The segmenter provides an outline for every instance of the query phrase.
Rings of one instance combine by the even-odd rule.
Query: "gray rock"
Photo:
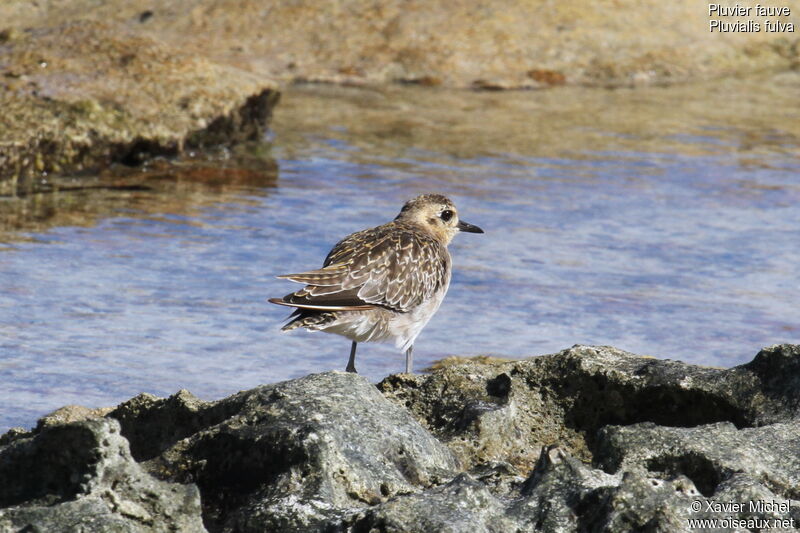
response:
[[[379,531],[383,533],[424,532],[458,533],[468,531],[474,533],[504,533],[518,530],[517,524],[505,516],[505,505],[491,494],[484,485],[466,474],[460,474],[450,482],[440,487],[433,488],[422,493],[399,496],[385,503],[376,506],[355,518],[353,523],[348,525],[350,530],[356,533]]]
[[[671,480],[681,477],[688,479],[697,490],[672,507],[674,519],[685,523],[690,518],[736,518],[783,519],[793,517],[800,526],[800,425],[795,421],[753,428],[738,429],[731,423],[720,423],[692,428],[659,427],[649,422],[625,427],[609,426],[600,431],[594,462],[606,471],[643,473],[658,480]],[[714,502],[748,502],[743,510],[732,512],[705,512],[705,501]],[[769,510],[751,509],[749,502],[780,501],[788,502],[791,512],[780,513]],[[693,500],[703,501],[703,510],[699,512],[688,511]]]
[[[800,347],[785,345],[766,348],[750,363],[726,371],[636,356],[608,347],[578,347],[522,362],[450,365],[427,376],[392,375],[375,387],[358,375],[331,372],[256,388],[216,402],[203,402],[184,390],[166,399],[143,394],[109,411],[71,407],[44,418],[33,431],[14,430],[0,438],[0,531],[29,525],[43,531],[63,529],[67,522],[88,531],[156,531],[172,527],[178,530],[311,532],[541,532],[706,531],[689,519],[741,520],[724,530],[746,531],[765,527],[758,520],[800,521],[800,424],[798,420]],[[715,509],[708,506],[729,502],[745,502],[738,509]],[[789,531],[785,524],[769,530]]]
[[[601,531],[707,531],[701,527],[690,527],[690,519],[791,520],[800,525],[800,503],[797,499],[800,471],[800,452],[797,448],[799,425],[795,423],[740,430],[728,422],[693,428],[669,428],[643,423],[625,427],[611,426],[601,430],[594,461],[600,469],[583,464],[558,448],[544,449],[533,473],[523,486],[520,498],[510,506],[508,514],[529,527],[544,532]],[[742,501],[743,507],[735,510],[716,510],[713,505]],[[781,502],[789,509],[758,508],[759,502]],[[749,531],[744,527],[723,528],[732,531]],[[778,527],[772,529],[787,531],[791,529]]]
[[[782,345],[763,349],[751,363],[727,370],[695,366],[680,362],[637,356],[614,348],[577,346],[552,355],[507,363],[490,365],[468,364],[452,366],[427,376],[396,375],[387,377],[377,386],[387,397],[409,409],[421,422],[452,449],[465,465],[471,466],[494,460],[508,461],[525,472],[534,466],[542,446],[556,444],[584,461],[591,460],[597,431],[607,425],[625,425],[648,421],[661,425],[690,427],[719,422],[729,422],[740,428],[795,419],[800,408],[800,346]]]
[[[131,441],[134,455],[146,461],[147,469],[170,479],[197,482],[202,492],[206,522],[214,531],[312,531],[324,529],[325,524],[340,522],[346,516],[398,494],[414,493],[452,478],[460,467],[451,452],[424,429],[403,409],[386,400],[365,378],[353,374],[329,372],[247,391],[215,403],[201,403],[184,392],[164,401],[142,396],[110,413],[123,421],[123,432]]]
[[[126,439],[121,436],[119,423],[112,419],[92,419],[49,427],[34,435],[20,436],[0,449],[0,530],[26,531],[141,532],[179,531],[205,532],[201,515],[200,496],[196,486],[175,484],[158,480],[146,473],[131,457]]]
[[[661,478],[667,478],[681,474],[686,475],[703,495],[710,497],[715,494],[720,483],[735,474],[746,474],[776,493],[795,498],[800,498],[800,424],[792,422],[738,430],[732,423],[720,423],[689,428],[660,427],[650,422],[623,427],[611,425],[600,430],[595,451],[595,463],[607,472],[640,469]]]
[[[513,490],[500,494],[509,503],[504,516],[523,531],[688,531],[691,518],[794,519],[798,525],[797,491],[800,484],[800,450],[797,446],[800,348],[783,344],[762,350],[751,363],[727,370],[698,367],[677,362],[638,357],[609,347],[577,347],[549,356],[511,363],[487,365],[465,364],[444,369],[429,376],[391,376],[378,385],[388,397],[406,406],[473,470],[497,460],[508,460],[524,471],[535,450],[543,449],[531,475],[515,496]],[[791,511],[776,514],[764,511],[729,513],[690,511],[691,503],[770,501],[791,501]],[[559,449],[546,446],[558,442]]]
[[[541,449],[541,454],[533,472],[523,486],[518,499],[509,506],[508,513],[516,518],[531,530],[550,532],[577,531],[594,517],[588,515],[582,510],[592,503],[601,500],[600,493],[603,488],[619,485],[619,476],[615,477],[585,465],[556,446]]]
[[[603,531],[685,531],[687,523],[682,513],[699,494],[689,480],[679,476],[669,480],[650,477],[640,472],[623,471],[612,476],[583,464],[557,448],[543,450],[537,469],[525,485],[522,498],[513,504],[509,512],[534,530],[546,532]]]

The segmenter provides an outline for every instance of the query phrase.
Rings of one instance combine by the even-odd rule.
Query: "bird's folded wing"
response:
[[[331,252],[326,260],[327,266],[321,269],[278,277],[305,284],[305,288],[284,298],[284,303],[320,306],[354,306],[375,305],[402,312],[410,310],[431,296],[446,283],[449,258],[446,250],[438,241],[415,232],[388,232],[369,235],[359,232],[341,241]]]
[[[301,273],[276,276],[280,279],[285,279],[300,283],[321,286],[335,286],[340,284],[342,280],[350,270],[347,265],[338,264],[340,265],[333,265],[320,269]]]

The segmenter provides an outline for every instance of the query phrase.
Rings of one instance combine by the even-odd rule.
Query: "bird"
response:
[[[300,328],[338,334],[352,340],[346,371],[356,373],[355,360],[357,343],[394,341],[396,347],[406,353],[405,372],[413,373],[413,349],[415,340],[442,303],[450,285],[452,260],[447,246],[458,232],[485,233],[480,227],[461,221],[453,201],[441,194],[423,194],[407,201],[394,219],[386,224],[356,232],[340,240],[329,252],[320,269],[294,274],[281,275],[277,278],[304,284],[304,288],[280,298],[269,298],[270,303],[296,308],[281,330],[288,331]]]

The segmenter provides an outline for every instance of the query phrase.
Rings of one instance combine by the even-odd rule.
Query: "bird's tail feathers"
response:
[[[330,312],[322,312],[297,308],[289,317],[289,321],[281,329],[281,331],[290,331],[299,328],[305,328],[313,331],[322,329],[327,325],[336,320],[336,313]]]

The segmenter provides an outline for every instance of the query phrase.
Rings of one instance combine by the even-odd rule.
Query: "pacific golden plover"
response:
[[[459,220],[455,206],[447,197],[437,194],[426,194],[408,201],[394,220],[386,224],[354,233],[340,241],[328,254],[321,269],[277,277],[305,284],[303,289],[280,298],[271,298],[269,302],[296,308],[282,331],[287,331],[302,327],[308,330],[336,333],[353,341],[346,371],[354,372],[357,342],[392,341],[406,353],[406,372],[411,374],[413,363],[413,344],[418,335],[438,309],[448,289],[451,277],[451,256],[446,248],[457,232],[484,233],[481,228]]]

